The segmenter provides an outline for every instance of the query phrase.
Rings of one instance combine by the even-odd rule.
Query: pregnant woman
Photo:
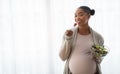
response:
[[[91,28],[88,23],[91,16],[94,15],[95,11],[94,9],[91,9],[87,6],[82,6],[78,7],[75,13],[75,22],[76,22],[74,26],[75,26],[74,28],[67,30],[66,31],[63,37],[63,40],[59,55],[62,60],[65,61],[66,61],[65,67],[64,74],[101,74],[100,68],[101,58],[102,57],[97,57],[96,59],[96,57],[91,51],[91,47],[95,44],[101,45],[102,46],[104,42],[102,36]]]

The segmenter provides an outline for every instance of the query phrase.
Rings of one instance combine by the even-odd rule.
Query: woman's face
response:
[[[75,22],[76,22],[78,26],[84,26],[88,25],[88,21],[90,17],[90,14],[89,14],[83,11],[85,10],[81,9],[78,8],[75,13]]]

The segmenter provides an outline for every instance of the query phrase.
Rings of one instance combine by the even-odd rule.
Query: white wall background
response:
[[[120,38],[120,21],[119,23],[120,15],[120,1],[118,0],[0,0],[0,74],[62,74],[63,72],[64,62],[61,61],[58,55],[59,52],[62,39],[62,36],[66,29],[72,28],[74,23],[74,13],[77,7],[81,6],[82,5],[86,5],[96,10],[95,16],[92,16],[89,23],[91,27],[92,27],[101,34],[102,34],[105,40],[105,45],[109,47],[110,51],[108,55],[106,56],[101,64],[103,74],[120,74],[120,68],[119,64],[120,60],[120,56],[119,52],[120,52],[119,46]]]

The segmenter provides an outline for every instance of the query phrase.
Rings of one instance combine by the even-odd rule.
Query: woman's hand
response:
[[[95,62],[100,63],[101,63],[101,57],[97,57],[94,52],[93,56],[93,60],[95,60]]]
[[[65,34],[68,36],[72,36],[73,32],[72,30],[66,30]]]

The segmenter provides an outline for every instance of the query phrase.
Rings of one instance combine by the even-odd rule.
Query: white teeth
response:
[[[77,23],[80,23],[80,21],[77,21]]]

